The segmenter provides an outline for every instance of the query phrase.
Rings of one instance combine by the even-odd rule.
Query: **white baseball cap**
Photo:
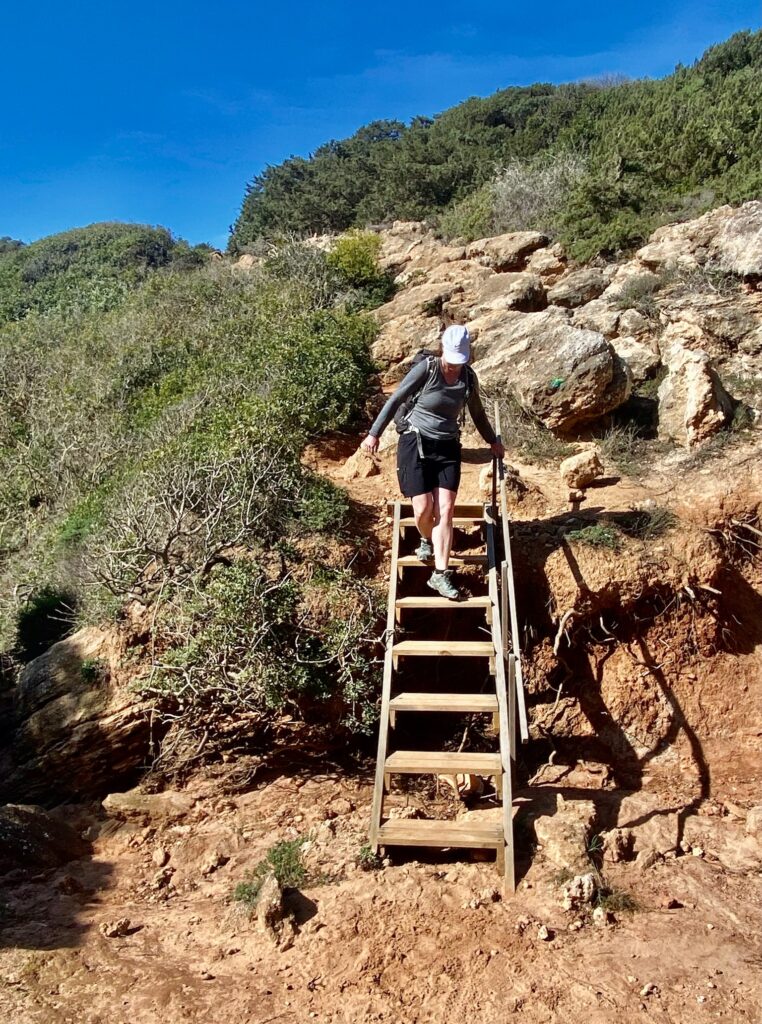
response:
[[[446,362],[453,364],[463,364],[468,361],[470,354],[470,336],[466,327],[462,325],[451,325],[444,332],[442,336],[442,353]]]

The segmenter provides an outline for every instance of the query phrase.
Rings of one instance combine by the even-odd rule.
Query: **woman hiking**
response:
[[[362,447],[373,453],[378,447],[380,437],[394,415],[400,432],[397,455],[398,480],[402,494],[410,499],[421,540],[415,554],[422,561],[435,566],[427,585],[446,598],[457,601],[462,594],[451,579],[452,571],[448,568],[453,532],[453,515],[461,473],[460,421],[467,406],[477,429],[496,457],[502,458],[505,452],[486,415],[479,394],[478,380],[468,361],[470,357],[470,337],[465,325],[451,325],[442,334],[440,353],[416,362],[384,405],[362,443]],[[397,412],[406,403],[402,416]]]

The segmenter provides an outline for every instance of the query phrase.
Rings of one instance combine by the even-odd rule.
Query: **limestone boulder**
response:
[[[551,284],[564,274],[567,268],[565,253],[561,245],[556,243],[553,245],[538,249],[531,254],[526,263],[526,271],[540,275],[544,283]]]
[[[102,800],[102,807],[110,816],[125,821],[133,821],[145,824],[165,824],[180,820],[188,814],[195,804],[195,798],[185,793],[173,790],[157,793],[143,792],[138,786],[128,791],[110,793]]]
[[[623,337],[616,337],[611,339],[611,343],[618,356],[629,366],[635,383],[640,383],[650,378],[660,365],[661,357],[657,346],[653,343],[644,342],[633,336],[628,335]]]
[[[552,304],[572,308],[578,307],[600,296],[609,283],[607,274],[597,268],[582,268],[570,271],[562,276],[548,291],[548,302]]]
[[[597,479],[603,476],[604,470],[598,450],[594,448],[590,448],[575,454],[563,460],[559,468],[560,477],[569,488],[586,488]]]
[[[734,353],[746,350],[745,342],[762,329],[762,297],[757,294],[745,295],[739,291],[735,294],[721,294],[698,288],[691,288],[678,295],[670,295],[660,304],[663,319],[670,324],[691,324],[702,332],[702,346],[720,364],[732,359]]]
[[[602,299],[595,299],[574,310],[572,317],[572,324],[582,329],[595,331],[607,338],[612,338],[617,334],[623,313]]]
[[[708,353],[701,348],[688,346],[685,341],[695,340],[695,330],[689,325],[679,334],[680,325],[672,325],[665,333],[662,358],[669,371],[658,389],[659,415],[658,436],[664,440],[671,440],[688,448],[699,444],[727,425],[732,418],[735,403],[724,387]]]
[[[87,856],[91,847],[72,826],[50,814],[43,808],[36,805],[8,804],[0,807],[0,874],[19,868],[36,870],[58,866],[72,860]]]
[[[380,473],[380,467],[377,461],[372,454],[363,448],[360,448],[347,459],[342,468],[341,474],[343,478],[348,481],[359,479],[366,479]]]
[[[758,200],[745,203],[739,208],[725,207],[720,209],[729,211],[722,217],[718,217],[719,225],[717,232],[712,241],[712,250],[720,268],[744,277],[756,278],[762,276],[762,201]]]
[[[0,800],[29,801],[47,806],[73,795],[102,795],[115,781],[137,771],[149,757],[151,703],[129,688],[130,676],[123,668],[123,642],[115,633],[90,626],[57,643],[25,666],[12,692],[10,724],[5,731],[8,738],[0,753]],[[154,726],[154,741],[162,735]]]
[[[566,801],[562,795],[555,793],[555,807],[549,809],[548,813],[538,814],[533,821],[535,833],[543,858],[555,867],[571,871],[575,874],[585,874],[591,865],[587,851],[595,810],[593,802],[585,800]]]
[[[542,313],[505,315],[501,320],[482,319],[475,324],[479,332],[479,352],[485,353],[474,365],[480,379],[495,393],[505,390],[512,391],[525,409],[553,430],[566,433],[585,423],[596,420],[625,401],[632,390],[632,377],[628,367],[605,338],[596,332],[578,329],[548,309]]]
[[[548,238],[539,232],[525,231],[504,234],[478,240],[469,244],[466,249],[466,256],[470,259],[476,259],[499,273],[523,269],[526,260],[534,251],[547,245]]]

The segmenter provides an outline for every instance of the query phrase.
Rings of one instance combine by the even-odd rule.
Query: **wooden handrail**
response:
[[[493,456],[493,475],[492,479],[493,509],[497,507],[497,493],[499,480],[500,507],[499,511],[502,528],[504,555],[504,571],[502,575],[501,600],[501,613],[505,613],[506,606],[510,620],[511,645],[514,663],[516,698],[519,726],[522,742],[527,743],[529,738],[528,724],[521,658],[515,587],[505,479],[505,470],[503,460]],[[501,424],[499,404],[494,401],[495,430],[498,440],[502,441],[501,434]]]

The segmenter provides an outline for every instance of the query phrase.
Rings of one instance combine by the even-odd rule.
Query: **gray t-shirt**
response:
[[[455,384],[448,384],[444,378],[439,357],[436,361],[436,378],[417,399],[408,421],[409,425],[418,429],[422,434],[437,439],[448,439],[460,436],[458,418],[463,408],[466,394],[466,369],[465,364]],[[369,430],[371,435],[379,438],[401,404],[425,387],[429,374],[429,359],[423,359],[412,367],[383,407]],[[478,379],[472,369],[473,386],[468,401],[468,408],[476,428],[487,443],[494,443],[496,436],[484,410],[479,393]]]

